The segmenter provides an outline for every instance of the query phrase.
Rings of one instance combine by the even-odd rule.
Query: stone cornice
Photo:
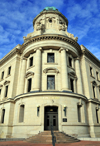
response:
[[[50,35],[46,34],[44,35],[40,35],[30,38],[23,43],[21,47],[21,54],[25,48],[26,47],[32,43],[46,40],[56,40],[65,42],[72,45],[73,46],[78,50],[79,54],[81,54],[81,49],[78,43],[74,40],[66,36],[60,35],[53,34],[55,35],[51,34],[48,34]]]
[[[1,65],[5,62],[15,54],[20,54],[20,50],[21,44],[20,46],[19,44],[15,47],[6,55],[0,60],[0,65]]]
[[[93,102],[91,103],[99,104],[100,106],[100,101],[98,99],[94,99],[90,98],[89,100],[88,98],[88,102]]]
[[[97,65],[100,67],[100,60],[95,57],[84,45],[79,46],[81,47],[82,53],[84,55]]]

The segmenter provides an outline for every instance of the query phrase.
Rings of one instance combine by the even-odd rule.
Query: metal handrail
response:
[[[51,125],[51,129],[52,141],[52,145],[55,146],[56,138],[54,135],[53,129],[53,125]]]

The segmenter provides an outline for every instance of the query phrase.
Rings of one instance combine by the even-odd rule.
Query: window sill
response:
[[[44,65],[58,65],[58,63],[44,63]]]
[[[93,97],[94,102],[95,101],[100,101],[95,97],[96,98]]]
[[[27,70],[31,69],[32,68],[36,66],[34,65],[32,66],[30,66]]]
[[[75,71],[76,70],[72,67],[68,65],[66,66],[68,67]]]
[[[44,91],[52,91],[50,92],[54,91],[58,91],[54,89],[48,89]]]
[[[8,78],[10,75],[11,77],[11,73],[9,76],[8,74],[6,78]]]

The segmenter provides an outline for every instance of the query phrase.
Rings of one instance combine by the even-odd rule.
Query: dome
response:
[[[52,7],[54,6],[50,7],[46,7],[42,10],[45,11],[49,11],[50,10],[57,11],[59,10],[55,8],[57,7]]]

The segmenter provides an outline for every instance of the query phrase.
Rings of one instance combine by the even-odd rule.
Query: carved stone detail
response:
[[[78,41],[78,37],[74,37],[74,35],[70,33],[67,32],[67,36],[70,38],[71,38],[77,42]]]
[[[54,74],[55,73],[59,73],[59,70],[56,68],[50,67],[43,70],[44,73],[47,73],[52,70]]]
[[[11,82],[9,81],[5,81],[4,84],[5,85],[9,84]]]
[[[35,73],[30,71],[26,73],[25,78],[28,78],[30,76],[35,75],[33,74]]]

